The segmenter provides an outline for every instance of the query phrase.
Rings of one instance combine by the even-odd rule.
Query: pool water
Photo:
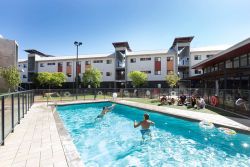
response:
[[[199,127],[199,123],[176,118],[128,106],[117,104],[113,110],[107,114],[100,120],[94,120],[101,111],[102,107],[112,105],[108,102],[103,103],[98,103],[82,104],[62,106],[58,106],[57,110],[66,128],[70,134],[83,161],[84,165],[88,167],[103,166],[121,167],[130,166],[150,166],[154,167],[169,166],[242,166],[250,167],[250,135],[242,134],[239,133],[233,136],[231,136],[221,133],[216,127],[212,130],[205,130]],[[139,121],[143,119],[143,115],[146,111],[150,114],[150,119],[155,122],[155,126],[151,128],[152,132],[152,140],[143,141],[141,135],[139,126],[136,130],[133,126],[133,120]]]

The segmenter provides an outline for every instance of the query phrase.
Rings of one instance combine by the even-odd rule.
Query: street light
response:
[[[76,56],[77,56],[76,59],[76,101],[78,98],[78,79],[79,75],[77,70],[78,66],[78,47],[82,45],[82,42],[79,42],[75,41],[74,44],[75,45],[77,49]]]

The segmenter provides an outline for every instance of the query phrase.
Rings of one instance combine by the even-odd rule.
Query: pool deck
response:
[[[182,118],[196,121],[200,121],[204,120],[206,121],[213,122],[215,125],[220,126],[232,128],[243,132],[250,133],[250,121],[249,119],[245,119],[232,117],[228,117],[220,115],[205,113],[191,111],[178,109],[161,106],[157,106],[148,104],[123,100],[117,100],[116,103],[132,106],[140,108],[158,112],[161,113],[178,117]]]
[[[5,140],[4,146],[0,146],[0,167],[58,167],[79,166],[83,165],[73,164],[67,161],[65,154],[65,149],[63,148],[62,141],[58,132],[57,126],[53,114],[51,107],[47,107],[46,103],[35,103],[21,121],[21,123],[14,128],[14,133],[9,134]]]
[[[69,135],[65,129],[56,112],[54,112],[54,107],[55,103],[50,103],[51,107],[44,103],[35,103],[21,121],[21,123],[15,127],[14,133],[9,134],[5,140],[5,145],[0,147],[0,167],[41,167],[74,167],[83,166],[75,147]],[[190,111],[170,108],[160,106],[156,106],[123,100],[117,100],[116,103],[132,106],[154,111],[165,114],[198,121],[203,120],[211,121],[217,125],[234,128],[249,133],[250,131],[250,121],[246,119],[234,118],[211,114]],[[96,101],[81,101],[57,103],[57,105],[82,103],[97,102],[101,102],[105,100],[100,100]]]

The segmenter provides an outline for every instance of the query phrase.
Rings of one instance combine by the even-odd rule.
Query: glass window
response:
[[[214,66],[214,71],[218,71],[218,64],[217,64],[215,65]]]
[[[201,60],[201,55],[195,55],[194,58],[194,60]]]
[[[47,65],[55,65],[55,63],[47,63]]]
[[[23,64],[23,68],[27,68],[27,65],[25,64]]]
[[[219,63],[219,71],[224,69],[224,62],[220,62],[222,63]]]
[[[161,57],[155,57],[155,61],[161,61]]]
[[[161,75],[161,71],[155,71],[155,75]]]
[[[111,76],[111,72],[106,72],[106,76]]]
[[[42,63],[40,63],[40,67],[44,67],[44,64]]]
[[[72,62],[67,62],[67,66],[71,66],[72,64]]]
[[[227,60],[226,63],[226,68],[232,68],[233,66],[232,65],[232,61],[231,60]]]
[[[167,57],[167,61],[172,61],[173,59],[173,57]]]
[[[23,75],[23,78],[27,78],[27,76],[25,75]]]
[[[146,73],[147,74],[151,74],[151,71],[140,71]]]
[[[149,57],[145,58],[140,58],[140,61],[150,61],[151,59],[151,57],[147,58]]]
[[[207,58],[209,58],[213,56],[214,55],[206,55]]]
[[[202,70],[197,70],[196,68],[195,73],[196,74],[201,74],[202,72]]]
[[[240,58],[240,66],[243,67],[247,66],[247,55],[245,54],[244,56],[243,54]]]
[[[93,63],[103,63],[103,60],[94,60]]]
[[[239,57],[235,57],[233,61],[234,66],[232,67],[236,68],[239,68]]]
[[[131,58],[130,61],[130,63],[135,63],[136,62],[136,58]]]
[[[90,65],[90,61],[85,61],[85,65]]]
[[[111,64],[112,62],[112,60],[106,60],[106,64]]]

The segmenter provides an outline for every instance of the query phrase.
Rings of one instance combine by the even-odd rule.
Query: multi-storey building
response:
[[[32,82],[32,76],[38,72],[63,72],[67,77],[66,85],[73,86],[72,82],[75,82],[75,77],[77,73],[81,76],[88,68],[93,67],[99,69],[102,74],[102,80],[101,87],[112,88],[117,88],[132,87],[131,81],[128,77],[129,72],[134,71],[140,71],[145,72],[148,76],[148,80],[147,87],[167,87],[165,79],[166,75],[176,73],[184,80],[191,76],[195,75],[189,64],[194,64],[197,62],[190,60],[197,55],[205,55],[204,59],[218,52],[218,50],[207,50],[190,49],[190,44],[193,38],[194,37],[181,37],[175,39],[172,46],[168,49],[164,50],[144,51],[132,51],[128,43],[129,42],[117,42],[113,43],[115,50],[113,53],[105,54],[79,55],[78,63],[76,68],[76,56],[52,56],[33,50],[26,50],[28,53],[28,60],[20,62],[20,68],[26,68],[21,75],[23,83],[28,83]]]
[[[0,67],[16,66],[17,65],[18,57],[18,45],[16,41],[15,40],[11,40],[0,37]],[[0,91],[5,91],[9,88],[8,87],[4,81],[4,80],[0,78]]]

